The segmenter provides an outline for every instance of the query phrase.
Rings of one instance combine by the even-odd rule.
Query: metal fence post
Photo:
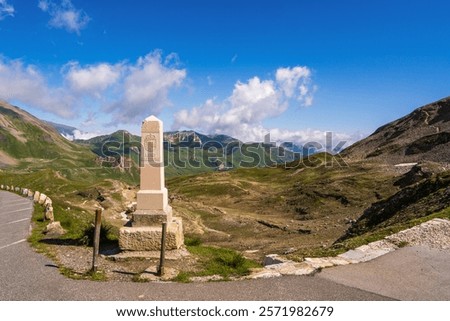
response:
[[[93,246],[93,255],[92,270],[93,272],[97,272],[97,260],[99,253],[100,237],[101,227],[101,223],[102,209],[100,209],[102,208],[96,209],[95,214],[96,212],[95,219],[95,228]]]
[[[162,226],[161,247],[160,260],[160,264],[158,270],[158,274],[159,276],[163,276],[164,274],[165,256],[165,245],[166,239],[167,223],[163,221]]]

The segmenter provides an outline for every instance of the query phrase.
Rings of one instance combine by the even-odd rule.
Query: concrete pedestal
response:
[[[119,240],[119,245],[122,250],[129,251],[159,251],[161,247],[162,226],[141,226],[137,227],[124,227],[120,229]],[[167,224],[166,245],[166,250],[172,250],[179,249],[184,243],[183,231],[181,218],[173,218],[171,222]]]

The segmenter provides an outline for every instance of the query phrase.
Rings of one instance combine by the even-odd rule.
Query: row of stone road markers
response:
[[[38,204],[44,207],[43,221],[49,221],[49,223],[43,233],[50,234],[55,234],[60,235],[65,233],[59,221],[54,221],[54,216],[52,199],[45,194],[38,191],[32,191],[31,189],[1,184],[0,189],[12,192],[22,196],[33,200],[35,204]]]

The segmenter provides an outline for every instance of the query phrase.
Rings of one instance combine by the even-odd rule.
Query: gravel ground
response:
[[[111,248],[103,248],[97,261],[98,267],[98,271],[105,273],[106,279],[112,281],[136,281],[145,270],[150,269],[159,265],[159,253],[142,253],[142,255],[133,256],[125,254],[115,255],[119,252],[117,248],[109,247]],[[70,269],[74,273],[81,276],[89,272],[92,268],[93,252],[92,247],[82,246],[61,246],[51,245],[51,252],[55,253],[57,265]],[[197,262],[195,258],[187,255],[183,251],[182,255],[178,255],[177,258],[183,257],[180,259],[172,259],[170,252],[166,257],[165,268],[176,272],[182,270],[192,270],[196,268]]]
[[[407,246],[427,246],[436,249],[450,249],[450,221],[443,219],[434,219],[406,230],[402,231],[385,238],[397,245],[405,241]]]

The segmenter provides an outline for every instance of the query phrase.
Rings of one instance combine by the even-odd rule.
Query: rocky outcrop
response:
[[[342,237],[335,242],[338,243],[348,238],[366,233],[367,232],[399,223],[405,223],[412,219],[426,216],[440,211],[450,206],[450,172],[445,172],[406,187],[387,199],[374,203],[367,209],[364,212]],[[418,170],[417,169],[412,173],[402,177],[399,181],[403,182],[414,178]]]
[[[394,184],[396,186],[403,188],[407,186],[409,186],[431,177],[433,173],[431,170],[424,166],[417,164],[411,168],[411,170],[406,173],[399,178]]]

